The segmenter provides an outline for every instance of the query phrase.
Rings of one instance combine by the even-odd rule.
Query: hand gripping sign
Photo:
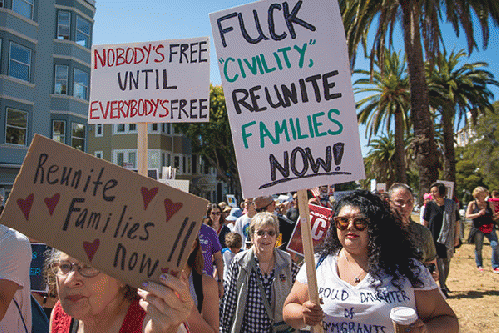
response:
[[[39,135],[35,135],[7,203],[0,222],[86,263],[134,287],[139,287],[144,281],[157,278],[164,272],[174,269],[181,269],[185,264],[202,222],[207,201],[163,184]]]

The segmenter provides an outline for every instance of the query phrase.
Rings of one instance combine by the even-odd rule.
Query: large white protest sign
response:
[[[298,1],[293,0],[283,2],[261,1],[210,14],[212,28],[237,158],[244,196],[249,197],[315,187],[319,185],[345,182],[364,178],[364,165],[362,160],[344,31],[338,5],[335,0]]]
[[[207,36],[198,38],[113,45],[99,45],[92,47],[92,63],[88,123],[95,124],[137,123],[146,122],[154,123],[163,122],[207,122],[209,118],[209,40]]]

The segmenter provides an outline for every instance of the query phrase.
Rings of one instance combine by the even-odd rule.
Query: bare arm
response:
[[[218,309],[219,303],[217,283],[213,278],[203,274],[203,302],[202,313],[199,313],[197,307],[193,307],[190,315],[187,321],[190,331],[194,332],[207,333],[218,332],[219,328],[219,313]]]
[[[320,306],[308,300],[308,285],[296,281],[284,304],[283,311],[283,318],[287,324],[297,329],[300,329],[308,325],[315,326],[321,322],[323,317],[323,313]]]
[[[213,256],[216,268],[216,276],[212,276],[218,281],[218,286],[217,288],[220,299],[223,295],[223,272],[224,268],[223,259],[221,251],[217,251]]]
[[[467,219],[474,219],[480,217],[482,214],[480,210],[478,213],[473,213],[473,211],[475,207],[475,202],[473,201],[471,201],[468,205],[465,215]]]
[[[415,302],[419,318],[424,322],[428,333],[459,333],[459,327],[458,320],[454,312],[436,288],[431,290],[415,290]],[[423,329],[422,332],[426,332]]]
[[[3,320],[3,319],[12,300],[16,291],[21,288],[18,284],[9,280],[5,279],[0,279],[0,321]]]

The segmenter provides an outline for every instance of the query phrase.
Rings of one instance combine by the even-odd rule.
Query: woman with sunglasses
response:
[[[225,292],[221,307],[221,333],[254,333],[277,332],[286,330],[293,331],[282,319],[282,310],[285,298],[290,291],[299,268],[292,260],[288,253],[275,248],[279,224],[276,216],[267,212],[255,214],[249,228],[252,243],[252,247],[246,251],[237,254],[232,261],[225,284]]]
[[[390,212],[389,206],[377,196],[366,191],[358,191],[341,199],[334,208],[335,216],[327,237],[316,259],[317,285],[323,304],[319,305],[309,301],[306,270],[302,267],[291,292],[286,300],[283,315],[286,322],[296,329],[321,324],[326,332],[377,332],[394,333],[394,328],[390,318],[391,309],[397,307],[407,307],[415,309],[419,318],[411,327],[409,332],[427,333],[438,332],[454,333],[459,330],[457,317],[444,299],[427,269],[414,258],[414,246],[408,233]]]
[[[142,288],[137,290],[109,276],[90,266],[84,264],[64,253],[54,250],[47,263],[49,268],[48,281],[55,284],[59,299],[51,313],[50,324],[50,333],[80,333],[97,332],[101,333],[114,332],[118,333],[161,332],[176,333],[188,331],[185,324],[193,308],[193,300],[189,291],[189,284],[186,274],[165,274],[160,277],[160,281],[156,282],[150,281],[144,284]]]
[[[207,218],[206,223],[215,230],[219,238],[220,243],[222,248],[226,248],[225,239],[226,234],[231,232],[226,223],[225,216],[224,216],[222,207],[216,204],[210,204],[207,210]]]

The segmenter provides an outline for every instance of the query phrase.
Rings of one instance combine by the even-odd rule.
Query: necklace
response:
[[[360,277],[364,272],[364,271],[361,267],[361,272],[355,276],[354,277],[354,281],[356,284],[360,283],[361,279]],[[344,251],[343,254],[343,255],[345,259],[347,262],[347,269],[348,269],[351,274],[352,272],[350,268],[350,264],[351,264],[346,255]]]

